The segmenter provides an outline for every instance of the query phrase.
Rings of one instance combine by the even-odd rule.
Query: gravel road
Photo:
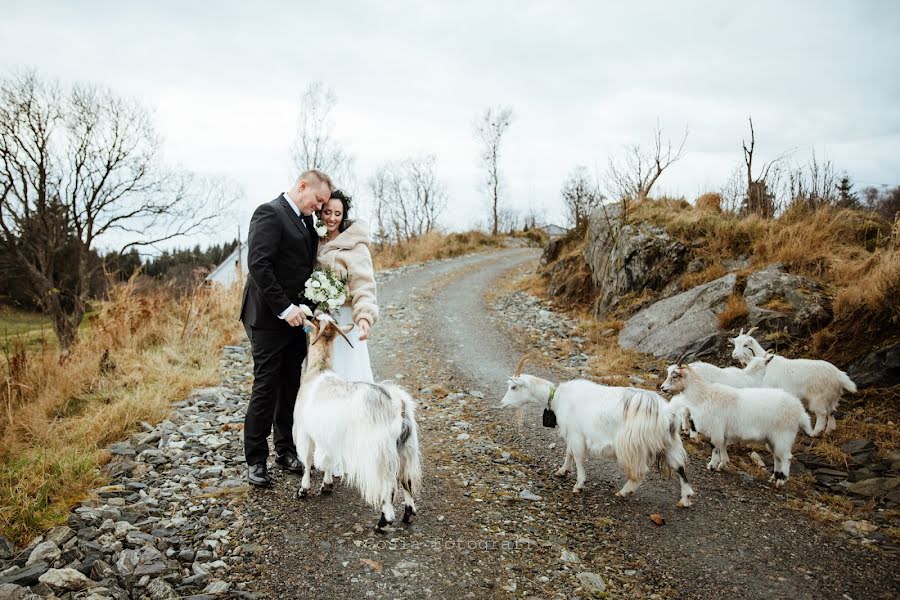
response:
[[[241,510],[251,537],[270,550],[244,568],[254,590],[274,598],[350,598],[488,597],[585,598],[605,590],[611,597],[744,598],[897,598],[900,584],[896,560],[859,545],[849,537],[784,506],[786,498],[747,475],[707,473],[699,459],[693,459],[688,473],[697,494],[692,509],[676,509],[678,481],[653,476],[628,500],[613,497],[623,478],[617,467],[592,458],[583,495],[571,495],[572,481],[551,476],[562,460],[563,449],[552,430],[541,427],[539,411],[528,412],[523,423],[496,407],[523,347],[482,298],[507,272],[533,263],[538,255],[533,249],[511,249],[409,268],[381,277],[379,295],[383,317],[374,330],[370,347],[377,378],[394,378],[418,397],[420,432],[426,467],[426,483],[414,524],[379,535],[372,531],[378,512],[362,504],[353,490],[337,486],[334,494],[297,501],[293,496],[299,479],[283,474],[272,491],[253,491]],[[667,524],[656,527],[648,517],[661,512]],[[534,372],[558,380],[561,372]]]

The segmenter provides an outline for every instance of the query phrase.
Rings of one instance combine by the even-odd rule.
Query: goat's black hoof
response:
[[[416,512],[412,506],[406,506],[404,512],[403,519],[402,517],[402,522],[408,525],[411,521],[412,516],[416,514]]]
[[[321,488],[320,491],[321,494],[329,494],[333,492],[333,484],[331,483],[327,484],[323,483]]]
[[[375,528],[375,530],[381,533],[385,533],[384,529],[393,522],[392,521],[388,521],[383,513],[382,513],[378,522]]]
[[[298,488],[296,495],[297,499],[304,499],[308,497],[308,490],[302,488]]]

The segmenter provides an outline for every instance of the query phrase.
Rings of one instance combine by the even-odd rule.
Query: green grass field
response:
[[[56,344],[56,339],[49,319],[40,313],[26,311],[6,306],[0,305],[0,350],[4,350],[16,344],[20,343],[31,349],[39,348],[42,344]]]

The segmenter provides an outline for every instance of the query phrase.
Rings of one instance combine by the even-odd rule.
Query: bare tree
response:
[[[806,166],[798,166],[788,172],[788,192],[791,202],[800,202],[813,209],[837,204],[839,199],[837,178],[832,161],[819,161],[814,149]]]
[[[200,231],[220,214],[223,191],[185,174],[165,170],[159,162],[159,141],[146,108],[98,87],[77,86],[66,92],[56,83],[41,81],[33,71],[0,79],[0,248],[28,275],[23,283],[50,318],[64,354],[74,342],[89,299],[89,283],[100,265],[91,259],[99,239],[131,238],[120,250],[153,244]]]
[[[750,147],[742,140],[743,153],[746,170],[746,190],[741,210],[741,214],[754,214],[767,218],[773,217],[777,209],[776,202],[776,196],[782,173],[782,165],[789,153],[783,153],[770,162],[763,164],[758,175],[754,176],[753,171],[753,164],[755,148],[755,133],[751,116],[749,117],[750,133]]]
[[[509,207],[503,207],[499,210],[498,217],[498,231],[502,233],[512,233],[522,228],[523,221],[521,212],[515,208]]]
[[[383,247],[390,240],[391,236],[388,221],[388,203],[389,205],[388,193],[390,182],[390,176],[387,165],[381,165],[368,180],[368,186],[373,200],[372,205],[372,219],[374,226],[374,241],[379,247]]]
[[[533,203],[530,201],[528,207],[523,216],[523,228],[526,230],[534,229],[546,221],[546,211],[542,208],[535,207]]]
[[[419,234],[432,232],[436,228],[438,219],[445,209],[447,204],[447,196],[444,187],[438,180],[435,172],[436,158],[433,154],[407,159],[403,164],[406,177],[414,192],[416,211],[419,216],[418,223]]]
[[[342,187],[346,188],[352,185],[354,160],[333,136],[332,112],[337,103],[337,96],[332,88],[328,88],[320,81],[315,81],[307,86],[301,99],[297,131],[292,149],[293,165],[299,171],[310,169],[320,169],[329,174]]]
[[[438,220],[446,206],[447,200],[444,186],[437,178],[435,171],[436,159],[432,154],[382,164],[369,179],[369,187],[373,197],[374,215],[377,229],[376,238],[383,242],[391,238],[397,243],[408,242],[434,230],[437,226]]]
[[[651,151],[646,151],[638,144],[625,146],[625,154],[619,159],[610,158],[607,171],[607,177],[614,191],[621,200],[632,199],[639,202],[646,199],[655,184],[665,170],[684,156],[684,149],[688,135],[687,127],[681,141],[676,150],[669,139],[663,142],[661,129],[658,122],[654,132],[653,147]]]
[[[502,141],[513,120],[513,110],[509,107],[498,106],[487,108],[476,123],[476,133],[482,145],[480,158],[482,166],[486,174],[486,182],[491,198],[491,233],[496,236],[500,228],[500,195],[503,187],[502,176],[500,169],[500,157]]]
[[[577,230],[583,230],[587,225],[587,219],[593,209],[601,205],[605,197],[601,193],[597,184],[589,177],[587,168],[583,166],[578,166],[570,174],[564,183],[561,192],[569,224]]]
[[[725,183],[719,191],[722,198],[722,209],[736,214],[741,208],[746,191],[744,181],[744,165],[739,163],[732,170]]]

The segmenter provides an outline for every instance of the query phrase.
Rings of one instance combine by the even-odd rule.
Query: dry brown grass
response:
[[[639,352],[621,347],[618,342],[618,334],[624,325],[622,321],[611,318],[600,321],[593,318],[588,314],[580,314],[579,329],[587,340],[583,351],[590,357],[587,366],[591,375],[609,384],[616,385],[632,385],[627,376],[637,374],[648,378],[653,376],[644,372],[645,367],[649,366],[647,358]]]
[[[103,480],[97,467],[109,458],[103,447],[135,430],[141,421],[155,422],[166,416],[170,401],[182,399],[195,387],[216,382],[220,346],[236,339],[239,324],[236,319],[239,296],[236,289],[228,292],[199,288],[191,295],[178,299],[161,291],[139,296],[130,283],[114,289],[110,301],[104,302],[82,330],[80,340],[66,361],[61,363],[57,352],[48,346],[34,352],[18,348],[7,352],[0,404],[0,533],[22,542],[47,527],[64,520],[72,504],[84,497],[88,490]]]
[[[679,283],[682,290],[722,272],[715,269],[723,258],[749,257],[753,270],[778,261],[790,272],[814,278],[824,284],[826,293],[835,298],[833,306],[834,321],[814,336],[811,347],[820,357],[844,366],[871,348],[873,340],[890,340],[900,336],[900,249],[892,232],[893,225],[875,214],[856,210],[828,208],[813,210],[797,203],[776,219],[764,219],[754,216],[746,217],[699,208],[686,209],[681,201],[662,200],[644,202],[632,208],[631,218],[646,220],[663,227],[691,248],[693,257],[706,260],[710,270],[702,273],[685,275]],[[784,305],[777,303],[767,308],[784,309]]]
[[[501,246],[505,238],[501,236],[493,236],[477,231],[447,234],[440,232],[434,231],[407,243],[386,245],[381,248],[373,248],[373,260],[376,271],[438,259],[450,258]]]
[[[679,281],[679,286],[681,290],[686,290],[696,286],[704,284],[724,276],[727,272],[723,266],[719,263],[715,263],[708,266],[701,271],[694,273],[685,273]]]
[[[716,193],[704,193],[697,198],[695,206],[698,210],[703,210],[718,213],[722,212],[721,203],[722,205],[722,198],[720,194]]]
[[[724,309],[716,315],[721,330],[726,331],[730,329],[736,324],[746,318],[749,313],[749,308],[743,296],[739,294],[733,293],[727,297]]]

